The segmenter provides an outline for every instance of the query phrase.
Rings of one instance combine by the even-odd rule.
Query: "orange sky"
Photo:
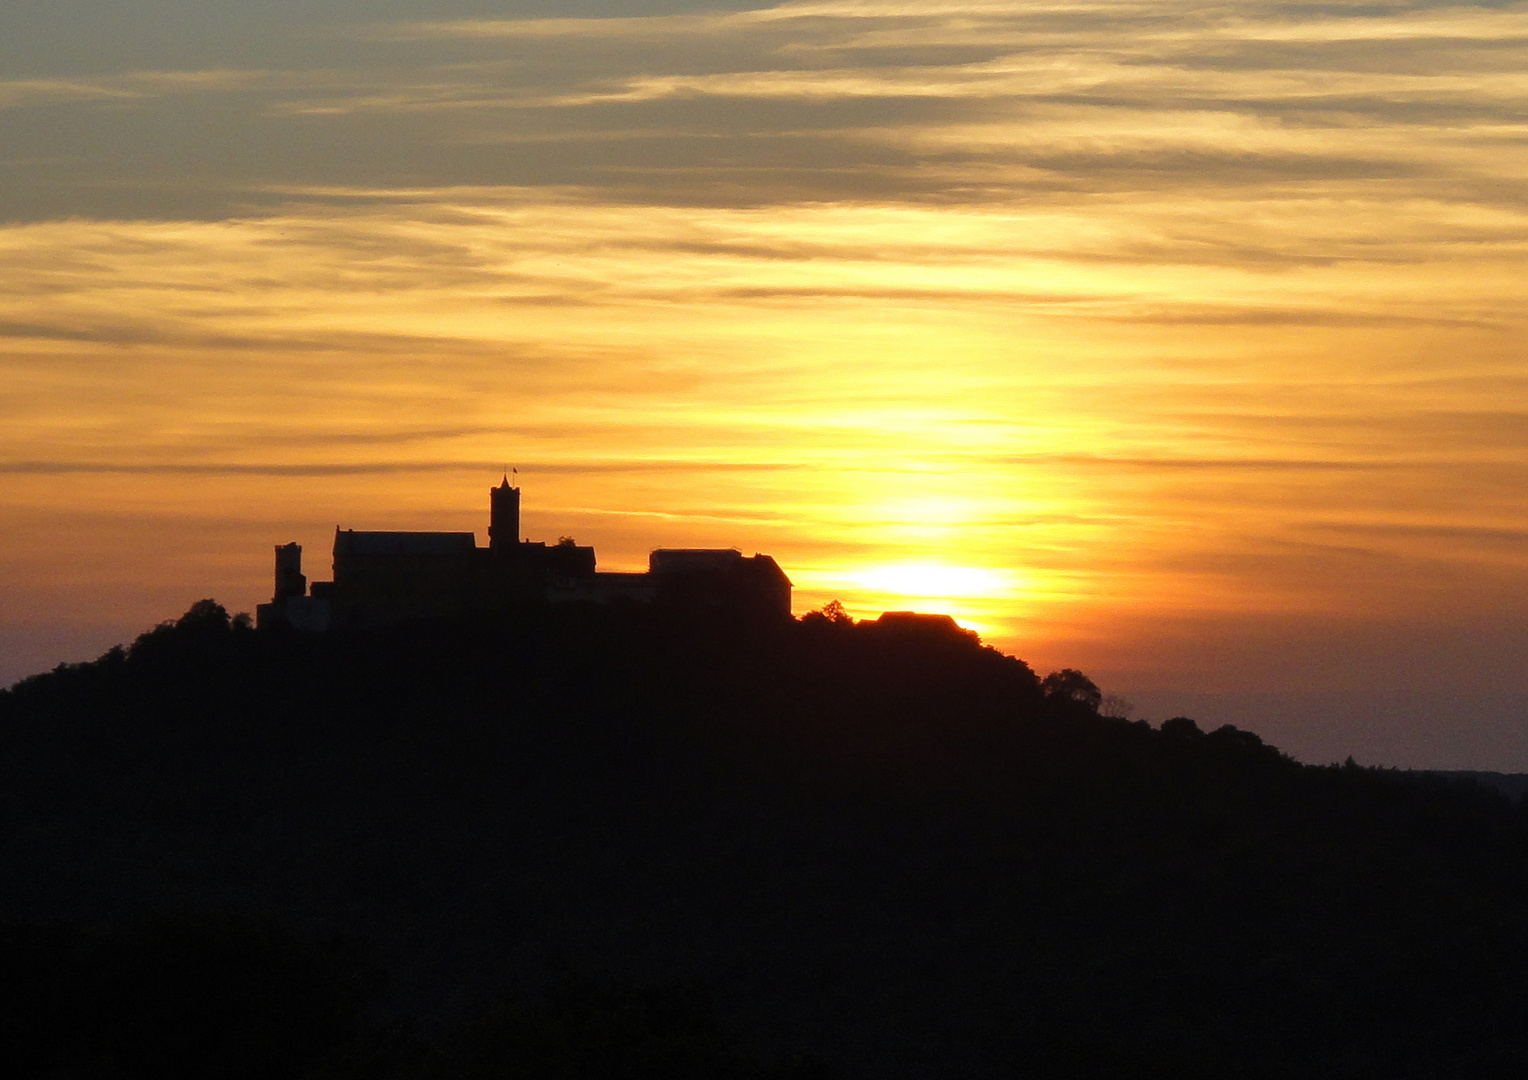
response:
[[[271,544],[299,539],[318,578],[335,527],[486,529],[486,493],[505,463],[520,467],[529,536],[594,543],[604,569],[641,568],[652,546],[731,546],[774,553],[797,583],[798,611],[839,598],[857,615],[903,606],[948,611],[1041,670],[1077,665],[1154,721],[1178,711],[1250,727],[1304,759],[1528,770],[1527,379],[1523,358],[1528,9],[1521,5],[818,3],[738,12],[588,3],[577,18],[482,17],[487,5],[441,0],[416,19],[384,0],[301,14],[279,2],[259,27],[231,8],[162,0],[117,53],[35,13],[0,46],[0,371],[0,680],[91,655],[208,595],[248,610],[269,592]]]

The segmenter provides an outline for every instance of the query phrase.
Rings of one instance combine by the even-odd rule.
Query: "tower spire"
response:
[[[516,471],[511,469],[505,475],[500,485],[490,490],[490,506],[489,545],[490,549],[506,551],[513,550],[519,540],[520,524],[519,520],[520,502],[520,490],[511,485],[509,473]]]

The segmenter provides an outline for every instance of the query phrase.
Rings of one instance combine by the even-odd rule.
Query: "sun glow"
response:
[[[1009,595],[1015,590],[1010,574],[985,568],[954,566],[924,563],[887,565],[866,570],[857,575],[857,584],[870,591],[910,598],[957,598],[996,597]]]
[[[909,561],[868,565],[793,569],[790,574],[797,588],[797,612],[808,611],[836,598],[854,618],[875,620],[884,611],[907,610],[950,615],[964,628],[976,631],[990,644],[1014,645],[1020,624],[1027,623],[1045,603],[1045,589],[1029,573],[988,567],[961,566],[929,561]]]

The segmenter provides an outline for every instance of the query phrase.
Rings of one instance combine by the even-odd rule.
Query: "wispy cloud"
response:
[[[414,461],[372,461],[356,463],[315,463],[293,464],[236,462],[0,461],[0,474],[45,476],[77,474],[159,476],[193,476],[332,477],[421,473],[478,473],[494,469],[493,461],[418,460]],[[692,458],[683,460],[583,461],[520,462],[526,472],[544,475],[593,475],[613,473],[639,473],[643,474],[778,471],[801,468],[798,463],[713,461]]]
[[[161,145],[164,163],[108,161],[100,181],[74,191],[80,205],[108,206],[114,190],[171,181],[175,168],[191,165],[233,205],[254,179],[378,188],[498,183],[570,186],[622,201],[748,205],[809,200],[934,200],[975,204],[1167,191],[1213,200],[1241,187],[1279,203],[1317,186],[1327,195],[1371,201],[1373,180],[1392,182],[1383,203],[1410,196],[1433,206],[1500,204],[1519,165],[1528,77],[1528,18],[1521,6],[1464,8],[1433,5],[1246,4],[1217,8],[1176,0],[1144,3],[867,5],[791,4],[764,10],[646,17],[429,22],[366,27],[333,41],[332,68],[133,72],[108,77],[0,82],[0,108],[80,114],[46,137],[56,159],[60,141],[88,157],[102,106],[145,146]],[[199,131],[196,147],[180,146],[172,127],[193,100],[222,121]],[[20,172],[11,212],[25,214],[27,185],[74,178],[41,165]],[[15,121],[19,158],[44,127]],[[343,159],[317,152],[337,140],[350,149]]]

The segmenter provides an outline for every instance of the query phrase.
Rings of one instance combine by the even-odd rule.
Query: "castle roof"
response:
[[[336,529],[334,554],[372,555],[459,555],[476,549],[476,534],[469,532],[403,532],[342,530]]]
[[[760,554],[745,558],[738,549],[655,549],[649,555],[649,569],[652,574],[662,577],[681,577],[695,575],[730,575],[745,574],[750,576],[774,578],[789,586],[790,581],[771,556]]]
[[[723,571],[735,568],[741,564],[743,556],[737,549],[657,549],[650,552],[649,562],[650,570],[655,573],[686,573]]]

